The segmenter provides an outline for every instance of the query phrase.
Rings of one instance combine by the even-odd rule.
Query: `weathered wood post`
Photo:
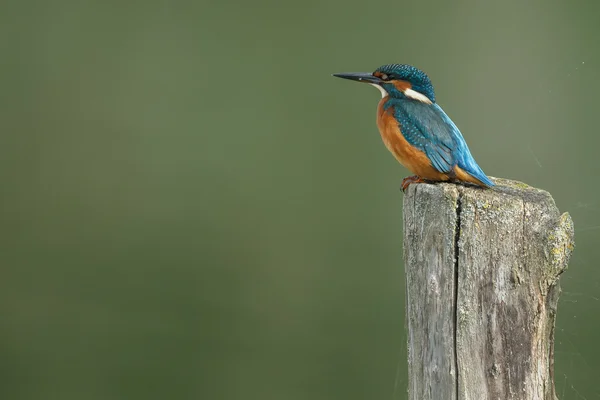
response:
[[[409,186],[404,198],[404,253],[407,288],[408,361],[409,373],[409,400],[502,400],[511,399],[534,400],[556,400],[553,372],[554,332],[557,302],[560,291],[558,276],[565,270],[574,245],[573,223],[568,213],[560,214],[550,194],[518,182],[496,179],[497,187],[487,190],[450,184],[414,184]]]

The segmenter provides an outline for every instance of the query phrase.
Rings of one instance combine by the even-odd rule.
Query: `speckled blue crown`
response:
[[[435,102],[435,98],[434,89],[430,79],[424,72],[415,67],[405,64],[388,64],[377,68],[375,72],[381,72],[386,74],[392,78],[390,79],[410,81],[413,90],[415,90],[425,95],[433,102]]]

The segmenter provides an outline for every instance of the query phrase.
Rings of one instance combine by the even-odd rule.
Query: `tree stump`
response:
[[[407,289],[409,400],[502,400],[511,399],[534,400],[555,400],[553,368],[554,332],[557,304],[560,291],[559,276],[566,269],[574,244],[573,223],[568,213],[560,214],[550,194],[519,182],[495,178],[496,187],[491,190],[445,183],[410,185],[404,197],[404,255]]]

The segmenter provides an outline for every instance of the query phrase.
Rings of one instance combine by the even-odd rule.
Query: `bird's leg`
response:
[[[414,176],[410,176],[403,179],[401,186],[402,191],[405,192],[409,185],[413,183],[423,183],[428,182],[415,174]]]

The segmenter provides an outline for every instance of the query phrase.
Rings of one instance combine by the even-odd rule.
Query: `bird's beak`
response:
[[[332,75],[344,79],[354,80],[355,81],[379,85],[383,82],[380,78],[374,76],[370,73],[337,73]]]

